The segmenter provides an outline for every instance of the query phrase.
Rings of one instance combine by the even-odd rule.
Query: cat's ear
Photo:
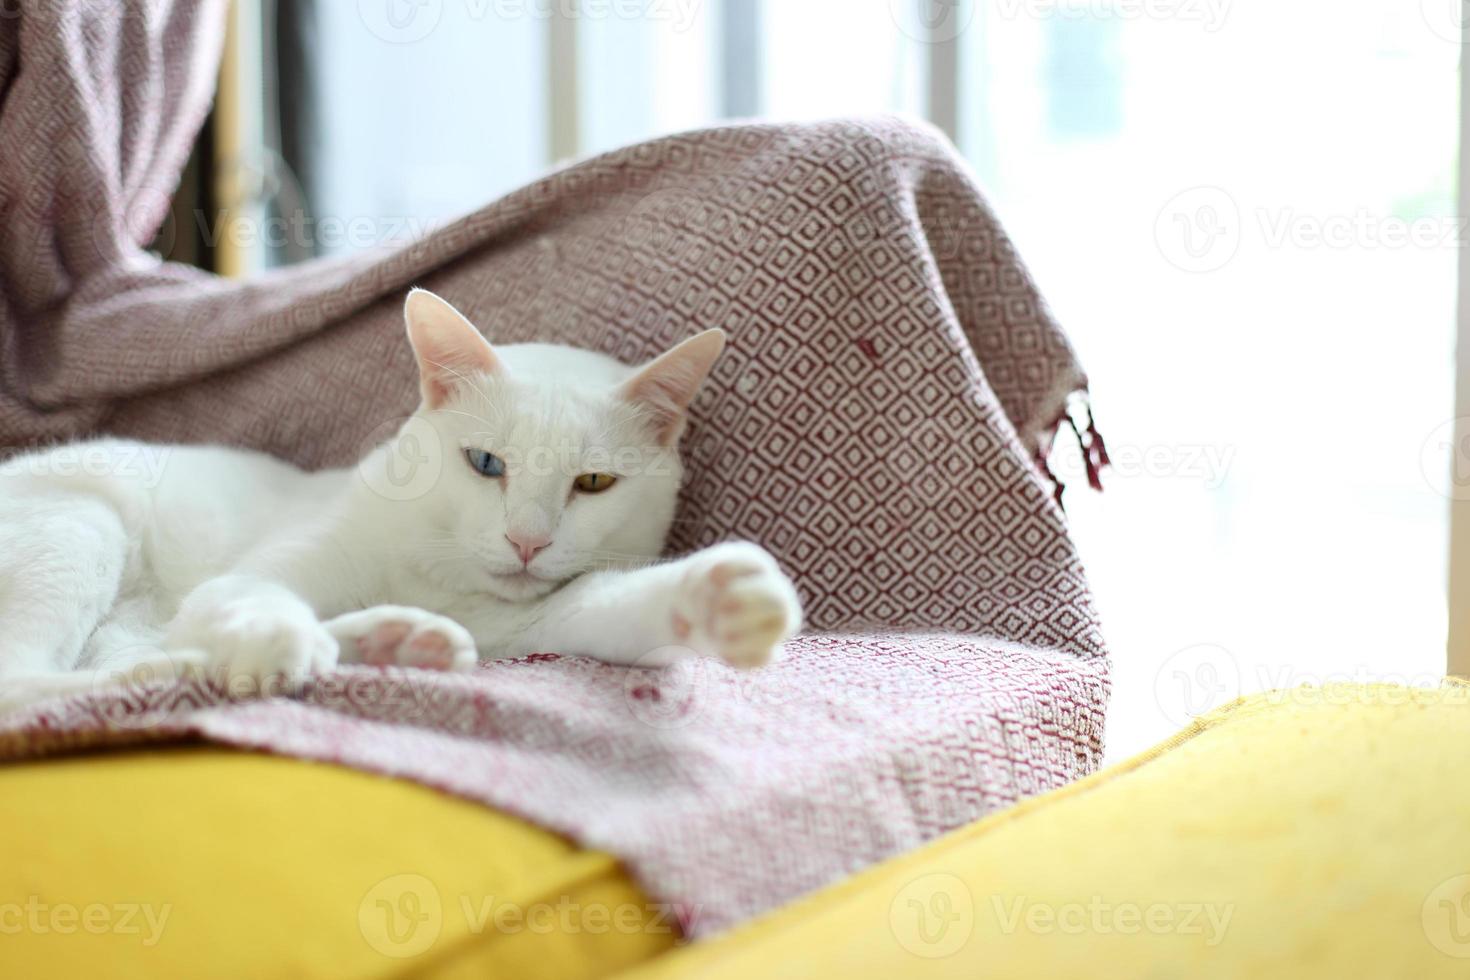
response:
[[[685,412],[725,346],[726,336],[722,330],[711,329],[686,340],[641,368],[634,376],[623,383],[620,390],[623,397],[647,410],[660,444],[670,446],[676,442],[683,428]]]
[[[405,318],[408,336],[418,363],[424,404],[432,410],[445,404],[455,386],[467,383],[473,376],[500,372],[501,366],[490,345],[472,324],[449,303],[431,292],[421,289],[412,289],[405,303]]]

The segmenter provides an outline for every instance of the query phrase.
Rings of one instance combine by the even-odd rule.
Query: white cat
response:
[[[707,330],[636,370],[593,352],[548,345],[491,346],[452,306],[430,292],[413,290],[405,307],[408,335],[419,365],[422,403],[406,424],[353,468],[308,473],[259,453],[214,447],[165,447],[105,439],[24,455],[0,463],[0,705],[75,690],[140,663],[191,664],[226,679],[232,690],[288,688],[339,663],[391,664],[461,671],[487,659],[549,651],[654,667],[684,656],[711,655],[741,668],[767,663],[800,625],[797,593],[769,554],[755,544],[728,542],[667,563],[656,563],[672,521],[682,472],[677,447],[687,408],[724,345],[723,332]]]

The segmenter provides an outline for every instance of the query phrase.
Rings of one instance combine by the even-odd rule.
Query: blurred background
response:
[[[1071,487],[1065,501],[1098,597],[1116,666],[1108,752],[1116,760],[1241,692],[1342,679],[1430,683],[1445,673],[1451,499],[1470,496],[1470,452],[1454,453],[1456,257],[1466,231],[1457,214],[1460,0],[1302,0],[1288,4],[1189,0],[236,0],[219,101],[159,249],[236,276],[316,256],[400,246],[567,161],[664,133],[745,117],[794,119],[897,111],[927,118],[948,133],[968,159],[1091,371],[1094,410],[1114,460],[1104,495],[1091,495],[1072,440],[1059,440],[1052,466]]]

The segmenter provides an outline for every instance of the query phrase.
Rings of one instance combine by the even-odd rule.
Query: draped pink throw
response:
[[[571,342],[636,362],[707,326],[723,326],[732,342],[699,400],[685,446],[691,469],[673,550],[739,537],[763,542],[800,584],[810,629],[775,667],[745,675],[709,662],[656,671],[613,667],[552,652],[458,676],[353,667],[319,679],[300,698],[241,703],[198,683],[145,685],[38,706],[0,728],[0,758],[29,757],[79,747],[198,737],[404,776],[514,812],[621,857],[654,898],[679,904],[692,935],[707,935],[986,814],[1089,772],[1099,763],[1109,674],[1096,614],[1050,482],[1035,463],[1085,376],[962,161],[936,132],[895,119],[726,127],[650,141],[563,169],[396,252],[305,264],[241,283],[158,261],[140,249],[157,227],[210,97],[223,3],[154,0],[147,3],[26,4],[0,21],[0,342],[0,444],[10,448],[105,431],[144,439],[253,445],[307,466],[347,464],[415,403],[417,387],[399,316],[405,289],[419,283],[451,299],[494,340]]]

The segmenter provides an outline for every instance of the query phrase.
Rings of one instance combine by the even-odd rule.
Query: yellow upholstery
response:
[[[1341,686],[1251,698],[1226,707],[1147,754],[968,828],[738,930],[719,941],[691,946],[621,975],[619,980],[822,977],[845,978],[946,977],[1295,978],[1470,978],[1470,687],[1418,693],[1392,686]]]
[[[710,942],[671,951],[675,936],[607,855],[587,852],[512,818],[410,784],[293,760],[199,748],[98,755],[0,768],[0,977],[568,977],[616,975],[621,979],[836,977],[1156,977],[1429,978],[1470,976],[1470,686],[1415,694],[1398,687],[1342,687],[1238,701],[1135,760],[976,824]]]
[[[677,928],[645,912],[645,899],[607,854],[579,850],[564,840],[504,814],[411,784],[330,766],[218,749],[193,747],[86,756],[0,768],[0,978],[183,977],[587,977],[645,959],[674,944]]]

